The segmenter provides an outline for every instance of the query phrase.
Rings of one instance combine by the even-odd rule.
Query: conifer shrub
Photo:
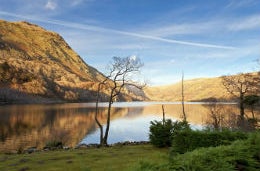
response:
[[[168,119],[164,121],[151,121],[149,138],[151,143],[152,144],[157,147],[170,147],[172,143],[172,139],[174,134],[176,134],[176,132],[183,130],[190,129],[189,124],[185,121],[180,121],[172,122],[172,120]]]
[[[219,131],[211,131],[207,130],[201,131],[186,130],[184,131],[179,131],[174,134],[172,140],[172,145],[171,154],[182,153],[196,149],[202,147],[215,147],[221,145],[230,145],[233,141],[241,139],[246,139],[247,137],[246,133],[240,132],[236,132],[227,130]]]
[[[254,133],[249,136],[249,138],[245,140],[240,140],[234,141],[231,145],[203,148],[197,149],[191,152],[188,152],[184,154],[179,154],[172,158],[170,164],[168,168],[170,170],[198,170],[203,171],[214,170],[219,171],[246,170],[253,171],[260,170],[260,133]]]

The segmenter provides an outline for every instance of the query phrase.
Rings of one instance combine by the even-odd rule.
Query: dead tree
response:
[[[111,112],[111,108],[113,103],[119,95],[125,86],[128,85],[134,86],[141,89],[145,85],[139,85],[135,82],[132,79],[133,74],[140,71],[140,69],[143,65],[140,60],[139,58],[127,57],[123,58],[119,57],[113,57],[113,60],[109,67],[109,74],[103,82],[99,83],[96,102],[96,115],[95,119],[100,129],[101,134],[100,135],[100,146],[104,146],[108,144],[107,142],[110,126]],[[108,109],[107,113],[106,128],[104,136],[103,134],[103,128],[97,117],[98,111],[99,94],[101,90],[101,89],[102,84],[103,85],[109,90]]]
[[[207,107],[209,110],[210,111],[209,116],[207,123],[208,124],[214,128],[216,130],[218,130],[222,128],[224,119],[223,110],[222,112],[223,108],[223,107],[218,105],[218,103],[216,99],[214,99],[214,101],[208,105],[207,106]]]
[[[238,98],[239,100],[240,115],[240,119],[243,121],[245,117],[244,106],[244,99],[246,94],[256,91],[257,85],[260,83],[250,74],[237,74],[239,75],[227,76],[223,76],[222,78],[222,82],[227,91],[233,95],[233,96]]]
[[[98,119],[99,108],[98,104],[99,105],[100,98],[100,94],[102,86],[105,85],[108,80],[108,77],[105,77],[107,78],[98,84],[98,88],[96,97],[96,101],[95,116],[95,120],[100,130],[100,145],[104,144],[103,143],[103,127],[101,123],[100,123]]]
[[[182,93],[182,110],[183,116],[183,120],[186,121],[186,115],[184,105],[184,74],[182,71],[182,91],[181,89]]]
[[[163,118],[163,125],[165,125],[165,114],[164,105],[162,105]]]

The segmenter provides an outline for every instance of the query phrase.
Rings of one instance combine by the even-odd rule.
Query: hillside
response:
[[[94,101],[96,93],[97,82],[104,79],[104,76],[94,68],[86,64],[78,54],[71,49],[71,48],[59,34],[46,30],[36,25],[26,22],[9,22],[0,20],[0,102],[17,103],[33,103],[52,102],[75,101]],[[124,98],[129,100],[131,97],[125,95]],[[108,93],[104,90],[102,90],[104,94]]]
[[[104,79],[104,75],[94,68],[85,63],[82,59],[65,41],[60,35],[54,32],[48,31],[38,26],[24,21],[20,22],[9,22],[0,20],[0,103],[38,103],[61,102],[89,102],[95,100],[97,85],[98,82]],[[233,98],[226,90],[223,86],[221,81],[221,77],[216,78],[205,78],[189,80],[184,81],[185,101],[199,101],[208,100],[212,98],[216,98],[222,100],[229,100]],[[126,87],[118,99],[122,101],[140,100],[147,99],[155,101],[181,101],[181,83],[171,85],[150,87],[145,87],[144,92],[132,87]],[[102,89],[102,97],[106,97],[109,91]]]
[[[217,77],[215,78],[203,78],[188,80],[184,81],[184,91],[185,101],[209,101],[215,98],[216,99],[225,101],[234,99],[234,97],[229,93],[226,90],[222,83],[222,79],[221,77]],[[181,101],[181,82],[175,84],[163,86],[158,86],[148,87],[144,90],[146,95],[150,100],[159,101]],[[256,73],[251,73],[252,78],[256,78],[259,77],[259,73],[255,72]]]

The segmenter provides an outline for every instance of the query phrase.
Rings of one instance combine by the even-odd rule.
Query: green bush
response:
[[[169,119],[168,118],[165,122],[161,121],[151,121],[149,138],[151,143],[155,146],[158,147],[170,147],[172,143],[172,138],[175,133],[176,135],[176,132],[181,130],[190,129],[190,128],[187,122],[186,121],[178,122],[180,121],[173,122]]]
[[[173,135],[172,146],[171,153],[172,155],[178,153],[184,153],[188,151],[191,151],[197,148],[204,147],[215,147],[221,145],[228,145],[232,143],[234,141],[240,139],[246,139],[247,137],[246,133],[240,132],[233,132],[228,130],[220,131],[198,131],[187,130],[183,131],[180,131]]]
[[[158,147],[162,147],[171,146],[171,132],[173,128],[173,124],[171,120],[166,120],[164,124],[162,121],[151,121],[150,130],[149,138],[151,143],[155,146]]]
[[[234,142],[230,145],[224,146],[213,147],[197,149],[193,151],[184,154],[180,154],[172,158],[170,165],[169,170],[195,170],[206,171],[213,170],[220,171],[243,170],[248,170],[253,171],[260,170],[260,133],[255,133],[250,136],[250,138],[246,140],[239,140]]]
[[[200,148],[184,154],[178,154],[170,159],[169,163],[164,165],[149,163],[140,163],[137,170],[156,171],[154,170],[163,171],[169,170],[176,171],[233,171],[238,170],[243,171],[241,170],[248,171],[256,171],[260,170],[260,132],[256,132],[250,134],[249,138],[242,140],[238,140],[233,142],[229,145],[222,145],[215,147]],[[234,133],[236,134],[240,137],[239,133]],[[229,135],[228,132],[225,136]]]

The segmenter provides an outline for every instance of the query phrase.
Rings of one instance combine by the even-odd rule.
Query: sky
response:
[[[0,19],[11,21],[27,21],[38,25],[48,30],[58,32],[66,41],[82,58],[86,63],[105,73],[108,64],[114,56],[124,57],[133,56],[139,57],[144,64],[141,70],[141,74],[138,74],[138,78],[144,80],[150,85],[161,85],[170,84],[181,81],[182,71],[184,74],[184,78],[188,79],[220,76],[245,72],[252,72],[260,70],[256,61],[260,58],[260,0],[0,0]]]

